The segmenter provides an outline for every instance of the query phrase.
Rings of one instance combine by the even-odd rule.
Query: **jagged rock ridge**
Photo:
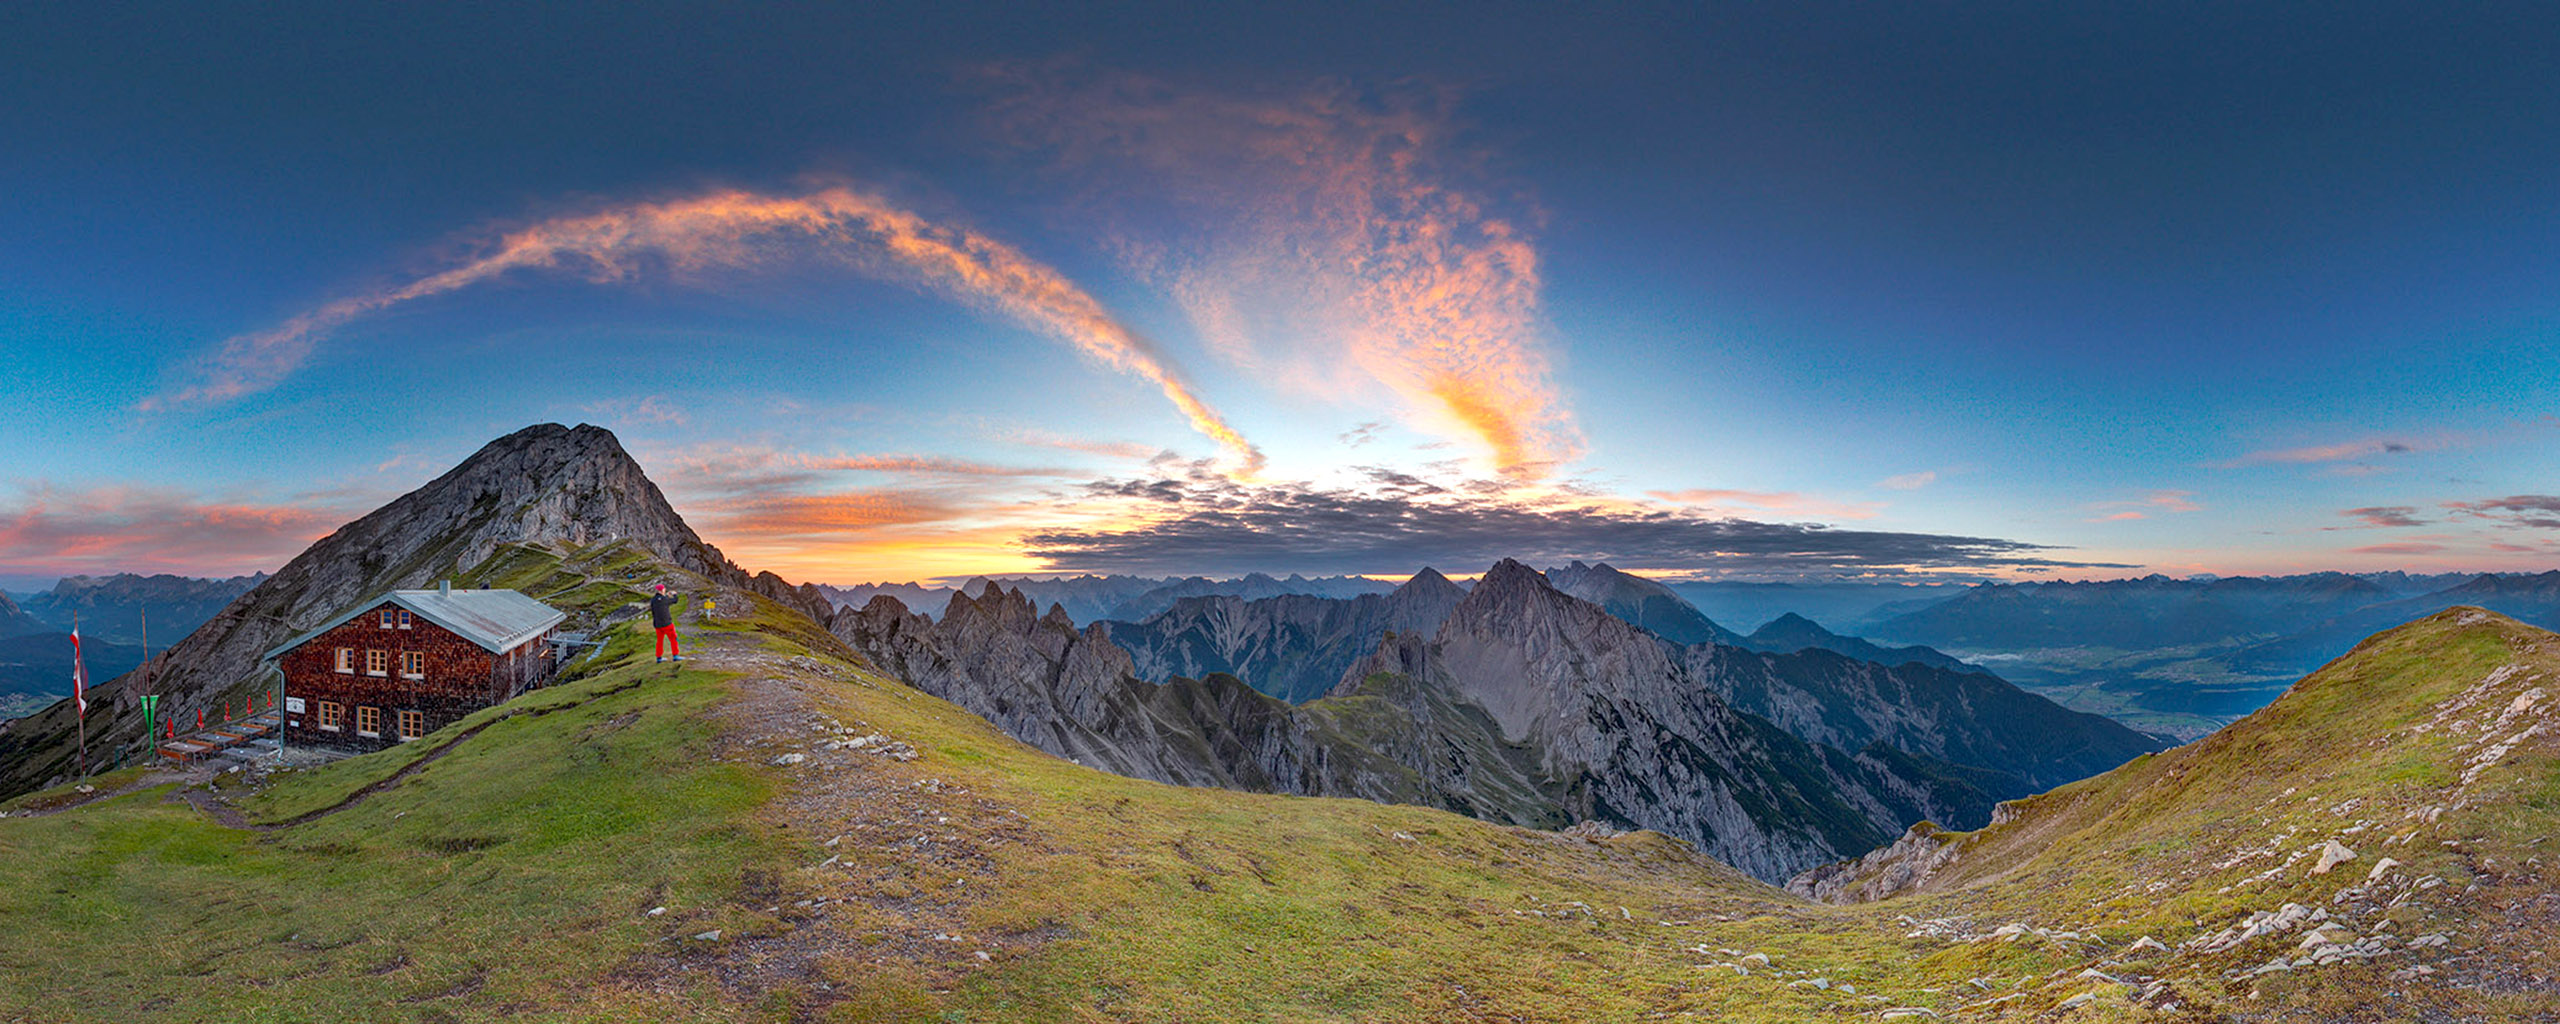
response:
[[[1822,651],[1779,656],[1714,645],[1676,645],[1554,588],[1536,571],[1505,561],[1465,594],[1431,571],[1386,598],[1321,605],[1305,599],[1194,600],[1139,631],[1140,657],[1120,647],[1130,623],[1076,628],[1057,606],[1038,616],[1026,597],[994,587],[956,598],[936,622],[885,599],[836,615],[830,629],[884,668],[985,716],[1024,741],[1092,765],[1164,781],[1423,803],[1525,824],[1595,819],[1668,831],[1764,878],[1876,845],[1915,819],[1982,820],[1995,799],[2076,769],[2037,763],[2027,772],[1972,768],[1945,758],[1983,756],[1976,724],[1925,698],[1908,712],[1893,702],[1950,689],[1941,669],[1865,665]],[[1327,696],[1295,707],[1240,686],[1224,668],[1271,668],[1356,628],[1377,630],[1378,642],[1343,671]],[[1999,703],[1966,687],[1991,686],[2067,719],[2080,719],[1985,675],[1952,686],[1958,701]],[[1823,735],[1813,741],[1726,699],[1720,685]],[[1155,685],[1142,680],[1141,659],[1213,670]],[[1397,607],[1415,630],[1381,627]],[[2126,757],[2148,748],[2143,739],[2117,728],[2130,743]]]
[[[1426,568],[1386,595],[1365,594],[1347,600],[1294,594],[1248,600],[1232,596],[1187,597],[1141,622],[1105,622],[1108,639],[1129,652],[1137,677],[1157,682],[1220,673],[1238,676],[1260,691],[1293,703],[1320,698],[1340,684],[1346,671],[1388,632],[1434,633],[1466,592],[1435,570]]]

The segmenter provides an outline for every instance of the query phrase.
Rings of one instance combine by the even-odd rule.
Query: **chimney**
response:
[[[449,597],[451,593],[451,580],[448,578],[440,581],[439,592],[440,596]]]

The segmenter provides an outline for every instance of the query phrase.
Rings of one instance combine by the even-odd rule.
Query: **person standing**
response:
[[[656,636],[657,661],[662,664],[669,660],[670,653],[678,663],[683,659],[674,624],[673,611],[682,599],[670,593],[666,584],[662,582],[655,585],[655,593],[648,604]]]

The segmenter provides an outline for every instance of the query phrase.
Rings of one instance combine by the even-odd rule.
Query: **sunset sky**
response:
[[[1472,574],[1503,555],[1705,577],[2023,577],[2560,567],[2560,70],[2560,21],[2534,5],[2296,7],[2222,4],[1744,5],[1347,5],[1254,16],[1231,5],[811,8],[621,3],[544,11],[97,3],[0,6],[0,586],[36,588],[67,572],[254,572],[531,422],[610,426],[702,534],[748,567],[834,584],[1020,572]]]

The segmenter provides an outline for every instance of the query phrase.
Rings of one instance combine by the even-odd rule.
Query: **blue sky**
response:
[[[0,431],[0,584],[115,569],[225,573],[264,568],[513,428],[549,419],[612,426],[706,536],[751,566],[832,582],[1009,571],[1411,571],[1411,558],[1586,557],[1674,575],[2000,575],[2549,568],[2560,563],[2560,345],[2553,344],[2560,229],[2560,22],[2531,7],[2128,5],[1530,7],[1122,8],[1110,14],[956,5],[855,10],[628,4],[522,12],[12,5],[0,23],[0,366],[15,398]]]

